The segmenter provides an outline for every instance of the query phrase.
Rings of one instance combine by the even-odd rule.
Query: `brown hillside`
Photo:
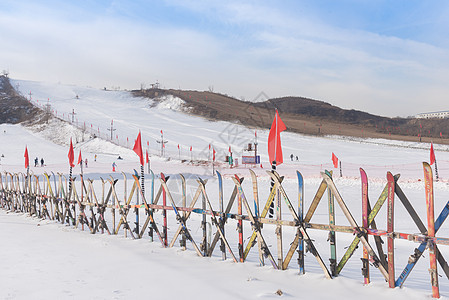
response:
[[[225,95],[203,91],[150,89],[144,90],[132,91],[137,96],[159,99],[160,96],[169,95],[176,96],[184,100],[192,113],[213,120],[219,120],[237,122],[250,127],[269,128],[274,116],[274,108],[278,109],[284,122],[290,131],[314,135],[338,135],[362,137],[382,138],[400,140],[429,142],[432,140],[436,143],[449,144],[449,119],[390,118],[373,115],[362,111],[342,109],[325,102],[301,97],[286,97],[271,99],[256,103],[242,101]]]

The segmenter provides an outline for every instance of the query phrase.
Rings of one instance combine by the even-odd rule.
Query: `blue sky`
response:
[[[117,87],[132,89],[158,81],[166,88],[207,90],[211,87],[217,92],[252,101],[262,91],[271,98],[292,95],[322,100],[344,108],[352,108],[387,116],[407,116],[423,112],[449,109],[446,98],[449,93],[449,1],[364,1],[237,1],[20,1],[0,0],[0,69],[8,69],[12,78],[66,83],[97,87]]]

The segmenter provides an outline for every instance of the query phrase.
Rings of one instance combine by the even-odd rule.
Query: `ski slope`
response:
[[[279,298],[275,291],[282,290],[282,297],[318,299],[361,297],[365,299],[418,299],[429,298],[430,292],[428,253],[424,254],[402,288],[390,289],[376,269],[371,267],[372,283],[364,287],[360,267],[361,250],[358,249],[339,277],[327,281],[312,254],[306,254],[306,275],[298,276],[294,257],[288,271],[275,271],[271,266],[259,267],[255,249],[244,264],[235,264],[231,260],[221,261],[221,255],[217,249],[212,258],[199,258],[188,244],[189,251],[181,251],[179,247],[164,249],[156,242],[150,243],[148,239],[134,240],[121,236],[94,235],[46,220],[40,220],[0,210],[0,240],[4,241],[0,254],[4,258],[0,272],[0,299],[81,299],[128,299],[148,297],[167,299],[182,297],[189,299],[252,299]],[[233,185],[229,177],[236,173],[247,178],[243,185],[249,199],[252,192],[248,169],[241,166],[232,169],[223,162],[230,146],[236,158],[242,155],[245,144],[254,142],[254,130],[226,122],[214,122],[182,112],[181,99],[167,98],[158,104],[152,100],[132,97],[127,91],[107,91],[67,85],[15,80],[11,83],[25,95],[32,93],[32,102],[41,105],[49,102],[59,117],[71,120],[71,112],[75,111],[74,123],[86,124],[87,135],[67,123],[55,122],[44,128],[25,128],[19,125],[0,124],[1,161],[0,171],[23,172],[23,153],[27,145],[32,165],[34,157],[45,158],[45,167],[30,167],[35,174],[54,171],[68,173],[68,146],[71,136],[76,143],[75,158],[80,151],[89,162],[84,176],[94,179],[122,176],[112,173],[111,164],[116,161],[119,171],[129,174],[139,167],[138,158],[131,149],[137,134],[141,130],[143,143],[150,151],[151,168],[156,174],[163,172],[173,177],[168,187],[176,189],[178,173],[187,174],[189,198],[194,193],[196,176],[208,179],[207,190],[213,205],[217,206],[218,187],[209,163],[190,163],[190,158],[208,161],[210,143],[219,152],[217,167],[224,176],[225,198],[229,198]],[[359,223],[361,209],[359,167],[366,169],[369,180],[369,195],[372,203],[377,199],[386,182],[385,176],[387,171],[401,174],[400,185],[425,223],[426,213],[422,166],[421,162],[429,159],[429,145],[398,141],[352,139],[333,136],[315,137],[283,132],[281,136],[285,163],[278,167],[278,172],[286,177],[283,184],[294,203],[297,198],[296,170],[301,171],[305,178],[305,206],[308,207],[321,181],[320,172],[329,169],[334,171],[336,185],[349,208]],[[435,145],[441,181],[435,183],[435,215],[437,216],[449,198],[449,156],[447,146]],[[268,198],[269,189],[267,144],[268,130],[256,130],[263,168],[255,168],[259,181],[260,201]],[[397,276],[405,265],[416,244],[397,240],[395,245]],[[395,230],[410,233],[419,232],[399,202],[396,206]],[[324,260],[328,262],[327,232],[308,230]],[[337,253],[340,257],[353,239],[353,235],[337,233]],[[324,197],[312,221],[322,223],[329,222]],[[90,134],[108,135],[112,120],[117,138],[112,143],[103,139],[89,139]],[[443,299],[449,299],[449,286],[447,277],[440,277],[440,292]],[[190,228],[195,241],[201,233],[199,217],[191,220]],[[343,177],[339,177],[339,170],[332,167],[331,156],[333,151],[342,162]],[[227,230],[232,248],[236,250],[235,223],[229,223]],[[165,157],[159,157],[161,129],[167,142]],[[348,225],[340,209],[336,209],[337,225]],[[449,237],[449,227],[446,223],[439,231],[438,236]],[[386,221],[386,206],[376,219]],[[449,247],[439,247],[445,257],[449,257]],[[245,238],[251,233],[250,226],[245,224]],[[177,227],[172,217],[170,235]],[[300,158],[291,162],[289,157],[291,153]],[[276,248],[274,239],[268,241],[271,247]],[[80,171],[78,165],[74,170],[75,175]],[[377,226],[386,230],[386,223]],[[285,208],[282,216],[289,217]],[[124,160],[116,160],[119,154]],[[151,183],[146,177],[146,186]]]

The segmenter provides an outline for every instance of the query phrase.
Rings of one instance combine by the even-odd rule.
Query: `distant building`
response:
[[[418,114],[414,117],[423,119],[438,118],[449,118],[449,111],[438,111],[440,112],[436,112],[422,113]]]

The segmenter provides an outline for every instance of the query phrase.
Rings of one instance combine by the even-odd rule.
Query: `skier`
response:
[[[117,165],[115,164],[117,163],[113,162],[112,167],[112,171],[115,172],[116,170]]]
[[[298,161],[298,156],[296,156],[296,161]]]
[[[292,162],[293,160],[294,155],[292,154],[290,156]]]
[[[95,154],[94,159],[95,163],[97,159],[97,155]]]
[[[39,163],[38,157],[36,157],[34,161],[35,163],[35,165],[33,166],[37,167]]]
[[[87,169],[88,165],[88,160],[86,157],[85,162],[85,166]]]
[[[41,167],[45,166],[44,165],[44,160],[45,159],[41,158]]]

